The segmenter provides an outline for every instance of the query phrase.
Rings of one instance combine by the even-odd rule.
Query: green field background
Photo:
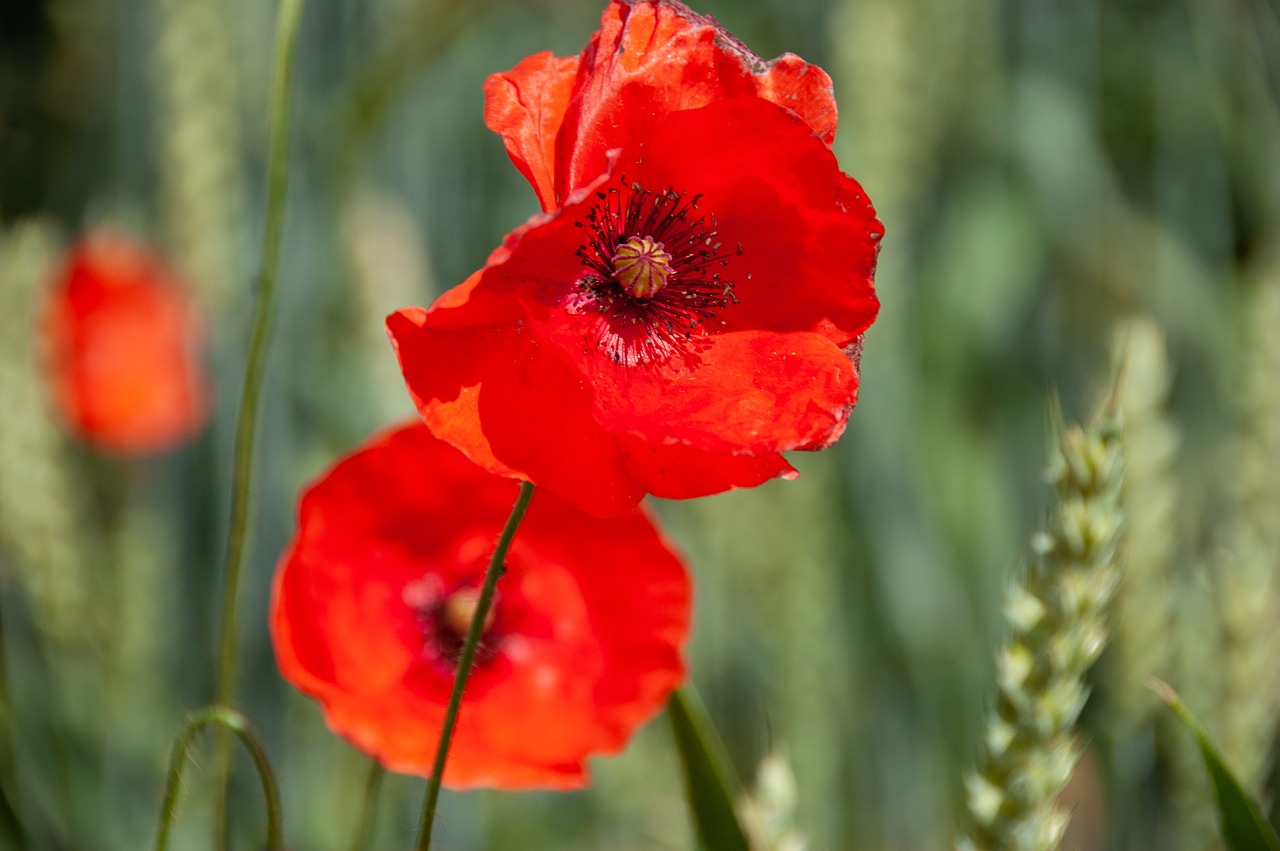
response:
[[[691,676],[748,787],[766,755],[781,758],[793,783],[766,795],[812,851],[918,851],[948,847],[966,817],[964,776],[976,763],[993,694],[1004,590],[1030,560],[1030,539],[1053,505],[1044,477],[1053,398],[1073,421],[1089,417],[1128,346],[1129,473],[1123,509],[1130,523],[1112,644],[1095,670],[1079,738],[1085,754],[1067,794],[1069,849],[1213,849],[1212,811],[1190,744],[1145,689],[1154,674],[1177,686],[1255,789],[1270,779],[1280,663],[1280,147],[1280,7],[1271,0],[702,0],[696,2],[764,58],[791,51],[831,72],[841,116],[835,149],[843,168],[862,182],[886,226],[877,281],[882,313],[866,337],[860,403],[835,448],[793,458],[801,478],[701,500],[654,504],[697,576]],[[229,504],[231,452],[263,222],[273,4],[255,0],[11,0],[0,12],[0,401],[0,484],[0,602],[5,690],[0,713],[0,785],[14,810],[0,818],[0,849],[20,818],[33,848],[106,851],[147,847],[153,838],[167,755],[186,713],[212,700],[220,566]],[[298,488],[377,428],[415,415],[380,324],[391,309],[429,301],[465,278],[538,203],[483,120],[483,79],[540,49],[575,54],[598,24],[601,0],[308,0],[298,45],[291,172],[273,350],[265,383],[241,609],[241,706],[263,738],[282,785],[287,847],[304,851],[350,848],[370,763],[327,730],[317,707],[278,677],[265,626],[272,570],[291,532]],[[208,303],[218,412],[195,444],[160,458],[127,461],[98,456],[60,435],[43,409],[31,349],[30,306],[62,250],[85,228],[108,223],[164,246]],[[670,733],[659,717],[618,757],[593,760],[594,786],[580,793],[445,793],[435,841],[442,850],[662,851],[694,847]],[[194,752],[173,849],[209,848],[214,748],[205,741]],[[424,781],[389,775],[381,784],[374,849],[409,847]],[[261,848],[264,808],[247,763],[233,786],[237,848]]]

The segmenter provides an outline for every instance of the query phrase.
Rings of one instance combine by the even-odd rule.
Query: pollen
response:
[[[673,272],[673,257],[665,248],[664,244],[648,236],[632,236],[618,246],[611,262],[614,277],[625,291],[636,298],[651,298],[666,286]]]

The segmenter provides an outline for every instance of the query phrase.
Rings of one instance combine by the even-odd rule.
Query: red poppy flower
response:
[[[206,423],[210,411],[208,383],[199,355],[203,329],[192,300],[175,272],[147,247],[117,232],[102,230],[85,237],[68,255],[63,272],[48,294],[42,317],[47,371],[55,409],[70,431],[89,444],[112,453],[141,454],[168,450],[188,440]]]
[[[394,771],[429,775],[460,649],[489,558],[518,491],[516,482],[484,472],[417,422],[376,437],[332,468],[302,495],[297,534],[281,561],[274,582],[271,623],[278,664],[285,678],[319,700],[330,727]],[[589,518],[546,491],[537,491],[510,548],[489,624],[463,702],[443,782],[452,787],[571,788],[586,784],[586,757],[620,750],[636,728],[658,711],[685,673],[681,650],[689,631],[691,588],[684,566],[640,509],[605,520]]]
[[[666,497],[693,497],[795,474],[780,451],[825,448],[841,434],[856,397],[862,336],[879,309],[871,282],[882,228],[858,183],[840,171],[831,149],[837,117],[827,74],[789,55],[764,63],[714,22],[671,0],[613,0],[599,31],[577,59],[535,55],[488,81],[486,117],[548,210],[508,236],[485,266],[426,310],[408,307],[388,317],[388,328],[412,396],[431,429],[489,470],[542,484],[587,511],[603,516],[633,505],[647,492]]]

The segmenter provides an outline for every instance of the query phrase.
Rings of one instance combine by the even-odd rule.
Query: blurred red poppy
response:
[[[548,210],[511,234],[481,269],[426,310],[408,307],[388,317],[388,328],[411,394],[431,429],[487,469],[544,485],[588,512],[603,516],[633,506],[646,493],[684,499],[795,474],[780,451],[824,449],[841,434],[857,397],[862,336],[879,310],[872,282],[882,228],[859,184],[841,172],[830,147],[837,113],[827,74],[790,54],[765,63],[714,22],[671,0],[614,0],[604,14],[601,28],[577,59],[538,54],[488,81],[486,117]]]
[[[274,582],[271,627],[278,663],[285,678],[319,701],[330,727],[395,771],[426,775],[430,771],[458,655],[494,545],[517,494],[516,482],[484,472],[417,422],[380,434],[334,466],[301,495],[298,532],[281,560]],[[657,712],[686,672],[681,654],[690,623],[691,587],[683,564],[640,509],[605,520],[587,517],[546,491],[537,491],[509,552],[492,613],[465,695],[444,778],[449,787],[572,788],[586,784],[586,757],[620,750],[637,727]]]
[[[47,294],[42,319],[46,369],[55,410],[71,432],[97,449],[122,454],[146,454],[169,450],[190,439],[206,423],[210,410],[210,388],[201,360],[203,327],[192,299],[178,275],[152,249],[120,233],[104,229],[87,235],[70,251],[62,272]]]

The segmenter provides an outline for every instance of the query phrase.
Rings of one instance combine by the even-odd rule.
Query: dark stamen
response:
[[[722,253],[716,216],[700,212],[701,193],[686,200],[685,193],[670,189],[654,192],[622,177],[622,186],[596,192],[598,202],[577,225],[587,231],[587,240],[576,252],[586,269],[577,286],[598,311],[613,322],[602,326],[600,344],[615,363],[630,365],[653,363],[690,350],[694,335],[703,323],[737,300],[733,292],[733,281],[722,279],[719,269],[729,265],[731,258],[743,254],[740,242],[732,254]]]

